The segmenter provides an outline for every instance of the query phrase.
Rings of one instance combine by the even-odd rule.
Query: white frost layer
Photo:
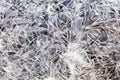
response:
[[[49,77],[44,80],[56,80],[52,77]]]

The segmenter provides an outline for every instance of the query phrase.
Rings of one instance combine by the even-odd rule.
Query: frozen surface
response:
[[[0,80],[120,80],[120,0],[0,0]]]

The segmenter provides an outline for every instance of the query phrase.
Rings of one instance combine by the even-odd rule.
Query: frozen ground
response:
[[[0,0],[0,80],[120,80],[120,0]]]

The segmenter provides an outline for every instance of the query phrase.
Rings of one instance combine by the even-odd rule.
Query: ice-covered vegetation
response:
[[[0,0],[0,80],[120,80],[120,0]]]

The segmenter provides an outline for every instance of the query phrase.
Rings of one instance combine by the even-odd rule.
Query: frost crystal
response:
[[[0,80],[120,80],[120,4],[120,0],[0,0]]]

